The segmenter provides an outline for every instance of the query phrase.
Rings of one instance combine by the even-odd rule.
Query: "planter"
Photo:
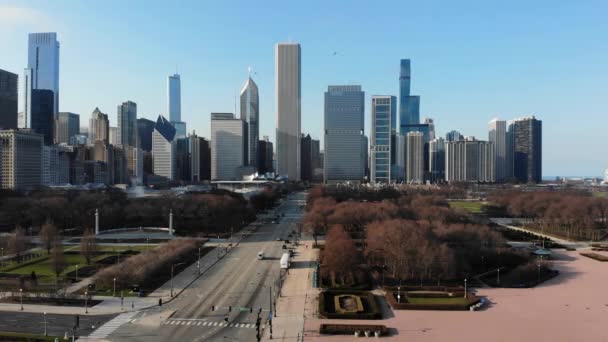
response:
[[[371,335],[371,331],[367,330],[364,332],[364,333],[366,337],[370,337]]]
[[[376,338],[381,337],[381,333],[380,331],[376,331],[375,330],[374,335]]]

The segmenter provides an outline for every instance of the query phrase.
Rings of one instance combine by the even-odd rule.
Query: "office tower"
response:
[[[393,179],[391,173],[391,169],[395,163],[395,151],[394,144],[396,129],[396,96],[372,96],[372,115],[370,148],[371,154],[370,178],[372,183],[390,183]]]
[[[495,182],[495,169],[494,171],[495,160],[494,147],[492,142],[480,141],[468,137],[464,139],[466,140],[446,142],[446,156],[445,177],[447,182]]]
[[[152,134],[154,130],[155,122],[144,118],[137,119],[138,136],[139,144],[140,148],[144,151],[151,152],[152,148]]]
[[[28,69],[31,69],[31,89],[44,90],[48,90],[53,92],[53,118],[59,111],[59,53],[60,45],[57,39],[56,33],[30,33],[28,43]]]
[[[364,93],[359,85],[346,85],[342,86],[329,86],[325,93],[324,124],[324,159],[324,183],[347,181],[359,182],[364,178],[365,160],[365,155],[362,142],[364,130]]]
[[[80,133],[80,124],[79,115],[77,114],[66,112],[59,112],[55,121],[55,127],[54,142],[57,144],[65,143],[63,144],[70,144],[74,141],[74,137]]]
[[[189,135],[187,139],[188,145],[188,151],[190,158],[190,177],[189,181],[193,183],[197,183],[201,181],[200,168],[200,138],[196,134],[194,130],[193,133]]]
[[[155,175],[163,177],[169,180],[175,180],[176,174],[176,140],[175,142],[176,131],[172,124],[163,116],[159,114],[152,136],[152,150],[153,172]]]
[[[369,171],[370,173],[369,166],[369,138],[365,135],[364,134],[362,144],[363,142],[364,160],[365,165],[364,170],[364,175],[366,179],[369,179]],[[320,165],[321,168],[323,168],[323,165]]]
[[[182,182],[191,182],[191,166],[190,143],[190,138],[176,138],[176,151],[175,163],[176,167],[175,176],[175,180]]]
[[[256,168],[257,166],[257,147],[259,139],[259,96],[258,87],[250,76],[245,83],[240,93],[240,116],[241,120],[245,121],[246,129],[246,142],[245,149],[247,164]]]
[[[18,119],[18,93],[17,89],[18,85],[18,75],[1,69],[0,70],[0,130],[16,129],[18,126],[17,117]]]
[[[430,118],[425,118],[423,124],[427,125],[428,129],[428,141],[433,140],[436,138],[435,131],[434,119]]]
[[[113,159],[112,157],[111,172],[112,177],[111,180],[111,184],[129,184],[129,177],[127,155],[127,151],[124,147],[130,145],[118,145],[112,147]]]
[[[54,116],[53,110],[54,96],[53,92],[49,90],[41,90],[33,89],[31,92],[31,119],[29,128],[30,128],[36,133],[43,135],[45,145],[49,145],[53,144]]]
[[[409,132],[406,137],[406,147],[407,151],[406,154],[407,157],[406,162],[406,183],[422,184],[424,179],[424,137],[422,132]]]
[[[109,127],[109,143],[112,145],[118,145],[118,139],[119,134],[118,127]]]
[[[211,180],[238,180],[242,179],[240,170],[244,164],[244,157],[243,153],[245,126],[244,121],[236,118],[233,113],[211,113]]]
[[[97,141],[101,141],[105,143],[109,143],[109,120],[107,114],[102,113],[98,108],[95,108],[89,121],[89,130],[88,143],[93,146]]]
[[[12,129],[0,131],[0,187],[4,189],[24,190],[31,189],[41,184],[42,150],[44,137],[38,133]]]
[[[186,138],[187,130],[186,123],[181,121],[181,80],[179,74],[174,74],[167,77],[167,113],[170,121],[176,131],[176,138]]]
[[[260,140],[258,146],[258,174],[265,174],[273,171],[273,144],[269,140],[268,136],[264,136],[264,140]]]
[[[275,80],[277,121],[276,144],[277,173],[281,176],[287,176],[289,180],[296,181],[300,181],[300,145],[301,123],[301,49],[299,44],[295,43],[278,43],[275,49]]]
[[[399,109],[400,127],[400,134],[405,135],[408,133],[402,128],[406,125],[416,124],[420,123],[420,96],[411,96],[410,92],[411,88],[411,76],[410,59],[402,59],[400,62],[400,75],[399,79],[400,87]]]
[[[512,150],[512,157],[513,175],[519,182],[526,183],[540,183],[542,180],[542,121],[537,119],[533,116],[513,120],[509,125],[509,142],[511,145],[508,150]]]
[[[445,140],[446,142],[459,141],[464,140],[464,138],[458,131],[452,130],[446,134],[446,138]]]
[[[143,151],[140,147],[125,145],[121,147],[124,151],[125,156],[127,165],[127,181],[133,185],[138,185],[143,184],[143,178],[144,174],[143,170],[144,162],[144,156]]]
[[[210,142],[206,139],[200,136],[199,141],[200,145],[199,146],[200,152],[199,156],[200,168],[200,181],[207,181],[211,179],[211,155]]]
[[[116,141],[116,145],[122,145],[137,146],[137,107],[136,103],[130,101],[126,101],[119,105],[117,109],[117,131],[118,133]]]
[[[429,144],[429,159],[430,181],[433,183],[439,183],[445,181],[445,141],[442,137],[431,140]]]
[[[57,178],[58,164],[58,150],[56,146],[43,146],[42,154],[41,175],[41,184],[45,186],[50,186],[58,184]]]
[[[312,140],[309,134],[307,135],[302,134],[301,139],[300,145],[301,149],[300,155],[301,159],[300,164],[301,168],[300,175],[302,181],[308,181],[308,182],[312,181]]]
[[[394,152],[395,158],[394,167],[392,168],[391,177],[393,181],[398,182],[402,182],[406,179],[407,155],[407,135],[395,134],[395,145],[394,143],[395,154]]]
[[[493,120],[489,122],[489,133],[488,140],[494,144],[496,160],[495,168],[496,176],[496,181],[504,181],[507,176],[507,146],[506,125],[506,121],[497,119],[493,119]]]

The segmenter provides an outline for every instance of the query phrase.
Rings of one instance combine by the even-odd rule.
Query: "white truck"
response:
[[[280,259],[280,265],[281,269],[288,269],[290,265],[290,258],[289,253],[283,253]]]

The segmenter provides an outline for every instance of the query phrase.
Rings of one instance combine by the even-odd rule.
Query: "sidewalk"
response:
[[[273,330],[272,341],[298,341],[303,339],[302,335],[304,331],[304,322],[307,317],[314,317],[316,310],[316,301],[319,291],[312,287],[312,278],[315,264],[318,258],[319,249],[312,249],[313,242],[307,235],[300,243],[296,250],[296,254],[292,260],[292,268],[289,269],[289,273],[286,277],[281,290],[281,296],[278,300],[276,307],[276,314],[272,321]],[[267,326],[263,338],[264,341],[271,341],[270,336],[270,331]]]

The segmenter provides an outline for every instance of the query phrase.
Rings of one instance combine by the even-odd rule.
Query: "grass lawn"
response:
[[[448,202],[451,208],[458,209],[462,209],[468,211],[472,213],[480,213],[482,212],[482,208],[485,204],[484,202],[480,202],[476,201],[477,202],[467,201],[450,201]]]
[[[460,297],[440,298],[425,298],[407,297],[407,301],[412,304],[466,304],[469,302],[466,298],[459,296]]]

